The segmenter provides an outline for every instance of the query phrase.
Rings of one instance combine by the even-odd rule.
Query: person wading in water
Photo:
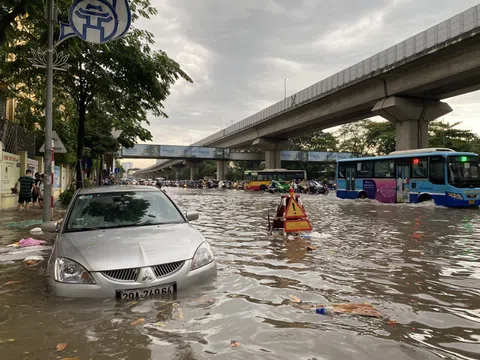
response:
[[[19,211],[24,205],[26,209],[30,209],[30,203],[32,200],[32,193],[35,189],[35,181],[32,176],[32,171],[28,169],[26,172],[26,175],[20,177],[15,184],[15,189],[20,183],[20,189],[18,201],[18,209]]]

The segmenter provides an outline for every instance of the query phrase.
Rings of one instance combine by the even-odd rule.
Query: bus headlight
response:
[[[449,191],[448,196],[449,196],[455,199],[462,200],[463,200],[463,196],[461,194],[455,193],[450,193]]]

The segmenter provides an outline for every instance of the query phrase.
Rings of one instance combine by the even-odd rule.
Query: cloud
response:
[[[296,92],[456,14],[476,4],[476,0],[425,0],[421,1],[405,0],[323,0],[261,0],[228,1],[222,0],[150,0],[158,9],[158,15],[149,20],[139,20],[135,25],[149,30],[155,34],[156,48],[166,51],[194,79],[194,84],[180,82],[173,87],[171,95],[165,103],[165,110],[170,118],[150,119],[154,143],[184,145],[200,140],[234,121],[239,121],[282,99],[286,77],[288,94]],[[464,122],[464,126],[480,132],[480,124],[473,120],[477,116],[479,92],[449,100],[455,111],[444,119]]]

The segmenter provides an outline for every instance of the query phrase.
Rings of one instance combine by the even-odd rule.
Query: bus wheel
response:
[[[267,188],[265,184],[261,184],[263,185],[260,185],[260,189],[261,191],[265,191]]]
[[[424,202],[431,201],[433,200],[432,196],[429,194],[423,194],[421,195],[420,195],[418,199],[418,203]]]
[[[368,197],[368,195],[364,192],[360,192],[358,196],[359,199],[367,199]]]

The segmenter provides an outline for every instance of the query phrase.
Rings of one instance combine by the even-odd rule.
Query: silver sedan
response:
[[[198,213],[183,214],[166,193],[155,188],[140,186],[108,186],[78,190],[71,202],[64,220],[59,223],[47,222],[41,226],[44,231],[58,231],[58,235],[48,263],[48,280],[49,290],[55,295],[69,297],[113,298],[130,300],[142,298],[168,295],[195,285],[204,283],[215,277],[217,271],[215,258],[209,244],[200,233],[190,225],[189,221],[198,219]]]

